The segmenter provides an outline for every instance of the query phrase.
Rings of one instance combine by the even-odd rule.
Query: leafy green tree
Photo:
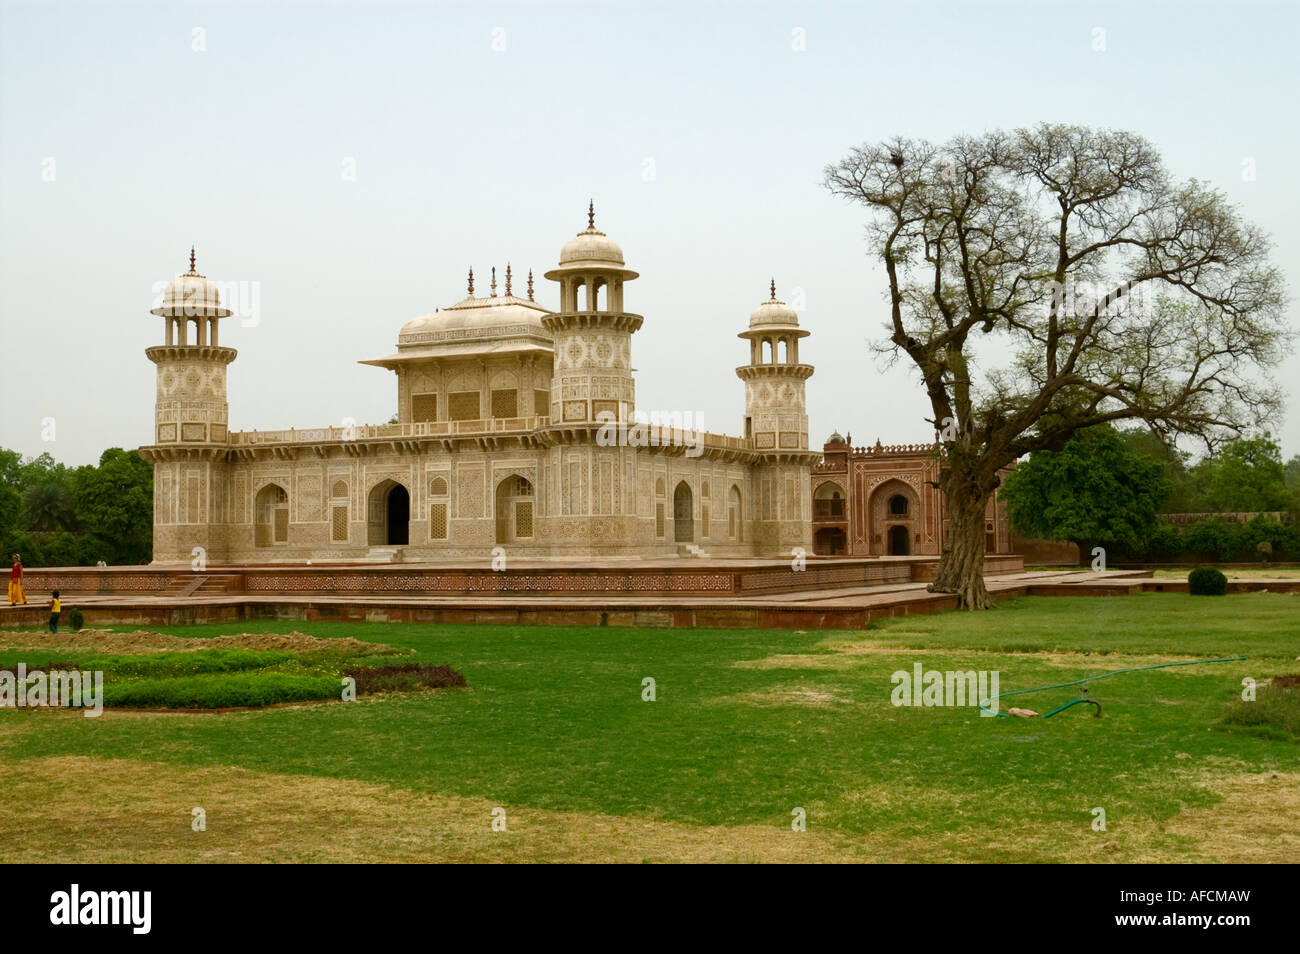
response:
[[[1293,495],[1286,485],[1286,476],[1279,445],[1266,434],[1255,437],[1243,437],[1225,444],[1214,457],[1207,489],[1208,501],[1215,512],[1269,512],[1290,509],[1295,505]]]
[[[1211,512],[1215,509],[1209,498],[1209,488],[1217,467],[1217,463],[1212,456],[1206,456],[1191,465],[1187,470],[1182,496],[1184,503],[1181,512],[1192,513],[1202,513]]]
[[[1184,550],[1184,544],[1182,535],[1178,528],[1163,520],[1158,520],[1156,524],[1148,534],[1141,549],[1142,556],[1148,560],[1157,560],[1174,558]]]
[[[1036,451],[1004,480],[999,496],[1007,502],[1010,523],[1020,535],[1070,541],[1078,544],[1081,563],[1089,563],[1093,546],[1139,551],[1156,524],[1158,511],[1170,488],[1159,462],[1135,453],[1126,440],[1108,425],[1081,430],[1059,451]]]
[[[8,561],[10,554],[16,553],[20,554],[25,565],[30,566],[38,566],[43,564],[40,545],[33,535],[21,530],[12,530],[4,535],[3,542],[3,558]]]
[[[1289,553],[1293,545],[1294,537],[1289,528],[1277,520],[1257,513],[1252,519],[1240,527],[1239,537],[1244,549],[1263,560],[1279,558]]]
[[[21,456],[16,451],[0,448],[0,537],[18,529],[22,503]],[[8,553],[2,555],[7,559]]]
[[[1241,548],[1237,526],[1217,517],[1211,517],[1196,522],[1187,527],[1183,534],[1183,540],[1187,550],[1220,560],[1232,560]]]
[[[53,480],[44,480],[28,486],[22,498],[20,522],[23,529],[38,532],[68,531],[76,526],[76,513],[72,494],[67,484]]]
[[[1170,491],[1161,509],[1164,513],[1179,513],[1192,512],[1195,499],[1195,492],[1189,480],[1188,465],[1189,454],[1173,445],[1167,443],[1158,435],[1146,427],[1119,429],[1119,435],[1133,452],[1143,457],[1159,462]]]
[[[24,487],[29,487],[41,484],[51,484],[66,485],[70,474],[70,469],[66,465],[56,462],[50,453],[45,452],[38,456],[22,461],[19,466],[20,480]]]
[[[97,467],[80,467],[73,475],[73,486],[77,512],[90,540],[107,562],[129,564],[151,557],[153,522],[153,468],[133,451],[111,448],[104,451]]]
[[[1300,455],[1295,455],[1285,463],[1284,473],[1284,477],[1287,488],[1292,491],[1298,501],[1300,498]]]

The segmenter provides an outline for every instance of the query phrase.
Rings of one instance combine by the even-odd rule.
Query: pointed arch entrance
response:
[[[674,530],[674,540],[678,543],[694,542],[693,495],[688,483],[683,480],[675,488],[673,500]]]
[[[402,484],[390,478],[382,481],[369,492],[367,503],[367,538],[369,546],[406,546],[410,539],[410,497],[408,489]]]
[[[496,529],[495,538],[497,543],[508,543],[520,540],[529,540],[533,537],[534,491],[532,483],[521,475],[511,475],[502,480],[497,486],[495,498]]]
[[[919,539],[919,531],[921,527],[920,500],[916,488],[903,479],[891,478],[876,486],[870,494],[868,511],[871,525],[872,541],[871,552],[880,555],[898,556],[911,555]]]
[[[262,488],[255,497],[255,545],[261,547],[288,543],[289,512],[289,500],[287,492],[279,484],[271,483]]]

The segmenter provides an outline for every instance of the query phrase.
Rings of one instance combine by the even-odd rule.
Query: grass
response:
[[[1256,700],[1234,699],[1229,705],[1224,717],[1225,724],[1270,737],[1300,742],[1300,687],[1282,688],[1269,685],[1258,688]]]
[[[17,781],[0,804],[0,842],[19,835],[46,861],[75,843],[86,860],[372,860],[415,857],[457,860],[610,860],[1175,861],[1300,860],[1300,843],[1290,819],[1300,808],[1300,743],[1223,720],[1244,679],[1300,672],[1300,595],[1254,594],[1207,599],[1154,593],[1116,598],[1024,598],[980,614],[950,613],[887,620],[862,632],[819,632],[258,622],[257,630],[361,639],[413,650],[403,661],[450,666],[466,674],[469,689],[211,716],[113,713],[89,720],[63,713],[0,711],[0,755]],[[999,670],[1002,691],[1067,681],[1130,665],[1245,654],[1249,660],[1121,675],[1095,684],[1105,717],[1093,720],[1079,706],[1051,720],[981,719],[970,709],[893,707],[891,673],[912,668]],[[250,622],[166,628],[165,632],[198,638],[247,631]],[[1073,697],[1074,689],[1017,698],[1040,711]],[[190,807],[211,800],[209,832],[189,832]],[[493,807],[512,818],[508,834],[490,830]],[[1108,831],[1092,831],[1093,807],[1106,807]],[[806,811],[808,831],[790,831],[795,808]],[[654,680],[655,702],[643,701],[647,677]]]

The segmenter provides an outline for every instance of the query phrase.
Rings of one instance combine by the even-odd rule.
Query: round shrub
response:
[[[84,625],[84,613],[78,608],[74,607],[69,611],[68,618],[69,625],[72,631],[76,632],[81,630]]]
[[[1227,579],[1225,575],[1217,569],[1205,567],[1199,567],[1191,571],[1188,577],[1189,593],[1193,595],[1224,595],[1226,591]]]

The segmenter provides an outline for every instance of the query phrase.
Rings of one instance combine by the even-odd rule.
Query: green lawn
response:
[[[613,818],[727,830],[749,826],[790,834],[792,809],[801,807],[827,858],[867,856],[898,860],[1210,860],[1231,855],[1214,833],[1227,817],[1269,828],[1300,790],[1300,744],[1286,736],[1220,724],[1225,709],[1241,691],[1241,678],[1300,672],[1300,596],[1256,594],[1210,598],[1148,594],[1124,597],[1024,598],[982,614],[952,613],[887,620],[862,633],[262,622],[164,628],[180,637],[300,630],[322,637],[346,636],[413,649],[415,661],[449,665],[465,673],[469,688],[217,716],[113,714],[89,720],[65,714],[0,710],[0,758],[12,768],[39,767],[48,781],[0,805],[0,843],[13,823],[29,835],[41,825],[17,818],[22,811],[40,814],[63,767],[116,758],[186,773],[218,767],[292,777],[304,791],[313,779],[368,783],[417,798],[482,800],[518,812],[561,813],[575,826]],[[1062,682],[1121,667],[1244,654],[1249,660],[1122,675],[1097,682],[1089,694],[1104,706],[1099,720],[1080,705],[1050,720],[981,719],[974,709],[893,707],[890,674],[919,662],[931,670],[1000,670],[1002,691]],[[1283,788],[1266,799],[1231,794],[1260,773],[1276,773]],[[120,841],[142,858],[156,858],[145,819],[137,839],[119,815]],[[1078,694],[1069,689],[1014,699],[1042,712]],[[1094,807],[1106,808],[1107,832],[1091,830]],[[515,857],[546,861],[544,849],[522,846]],[[641,701],[645,677],[656,681],[657,701]],[[63,793],[59,811],[74,812],[77,796]],[[281,857],[264,844],[243,857]],[[315,858],[311,845],[297,845],[290,857]],[[86,832],[66,817],[51,830]],[[769,857],[759,842],[739,857]]]

